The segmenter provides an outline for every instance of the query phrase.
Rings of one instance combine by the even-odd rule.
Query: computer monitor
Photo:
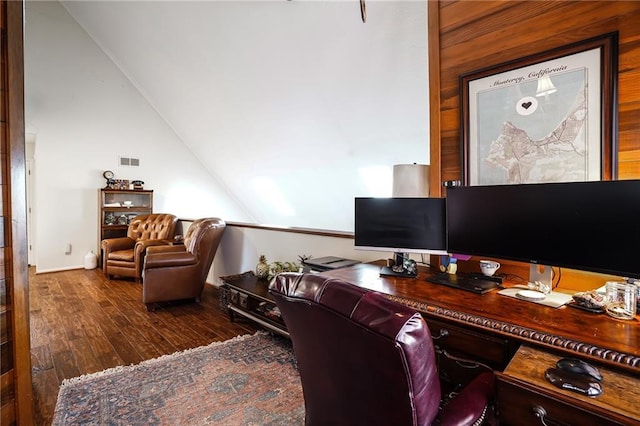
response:
[[[354,233],[356,249],[408,253],[446,254],[446,223],[445,200],[441,198],[363,198],[355,198],[355,228]]]
[[[605,181],[485,186],[455,187],[447,190],[447,234],[448,252],[509,259],[535,264],[557,266],[635,278],[640,278],[640,179],[639,180]]]

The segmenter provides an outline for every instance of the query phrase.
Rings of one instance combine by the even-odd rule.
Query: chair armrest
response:
[[[495,379],[493,373],[487,372],[479,375],[469,384],[452,400],[443,408],[439,417],[441,424],[472,425],[479,419],[486,415],[485,411],[490,404],[495,392]]]
[[[197,264],[197,257],[189,252],[183,251],[181,252],[163,252],[151,254],[149,252],[145,258],[144,265],[144,270],[150,269],[168,267],[188,266]]]
[[[185,245],[161,245],[157,246],[151,246],[147,248],[147,256],[152,254],[165,253],[176,253],[185,252],[186,250]]]
[[[128,237],[122,237],[118,238],[105,239],[101,241],[101,248],[106,252],[116,251],[121,250],[132,248],[135,244],[134,240]]]
[[[171,240],[157,239],[150,239],[148,240],[140,240],[136,242],[134,251],[136,258],[141,254],[144,254],[148,247],[155,246],[162,246],[171,244]]]

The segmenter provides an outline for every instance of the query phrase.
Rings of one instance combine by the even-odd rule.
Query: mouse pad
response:
[[[544,298],[539,300],[527,299],[520,298],[516,294],[521,291],[525,290],[524,288],[507,288],[499,291],[498,294],[506,296],[511,297],[528,302],[535,303],[551,307],[556,308],[560,307],[573,300],[571,295],[566,294],[562,293],[554,292],[553,291]]]

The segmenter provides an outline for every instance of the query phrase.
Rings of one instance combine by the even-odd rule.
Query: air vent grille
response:
[[[119,165],[122,166],[136,166],[136,167],[140,165],[140,159],[138,158],[123,157],[119,157]]]

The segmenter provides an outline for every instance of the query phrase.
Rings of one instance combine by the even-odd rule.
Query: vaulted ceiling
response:
[[[428,163],[428,95],[426,21],[426,1],[370,1],[367,5],[368,21],[362,24],[358,1],[320,1],[62,1],[63,6],[122,71],[193,154],[259,223],[351,231],[354,196],[390,195],[391,165],[401,163]]]

